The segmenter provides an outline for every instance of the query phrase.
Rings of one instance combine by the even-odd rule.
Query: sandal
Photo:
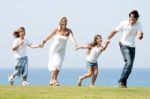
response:
[[[54,82],[49,82],[49,85],[52,86],[54,85]]]
[[[59,86],[61,85],[57,82],[55,82],[54,81],[53,86]]]

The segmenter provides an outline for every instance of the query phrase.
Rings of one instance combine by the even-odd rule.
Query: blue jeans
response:
[[[24,57],[19,58],[15,59],[17,60],[15,68],[15,72],[14,70],[13,74],[14,78],[15,76],[19,76],[20,77],[21,76],[27,78],[28,74],[28,57],[26,56]]]
[[[120,49],[122,53],[125,63],[124,67],[122,71],[121,78],[120,76],[119,82],[123,82],[126,86],[127,80],[132,70],[133,65],[135,56],[135,47],[131,47],[124,45],[123,45],[120,43],[119,42],[120,48]]]

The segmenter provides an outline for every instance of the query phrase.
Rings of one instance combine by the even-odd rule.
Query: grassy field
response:
[[[0,99],[150,99],[150,87],[132,87],[125,89],[123,89],[115,87],[106,87],[102,86],[90,87],[86,87],[68,86],[55,87],[45,86],[30,86],[26,87],[20,86],[5,86],[0,85]]]

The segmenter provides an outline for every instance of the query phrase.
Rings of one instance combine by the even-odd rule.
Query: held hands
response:
[[[40,43],[39,46],[41,48],[45,47],[44,46],[44,43]]]
[[[45,43],[47,42],[45,41],[46,40],[42,41],[39,45],[40,48],[43,48]]]

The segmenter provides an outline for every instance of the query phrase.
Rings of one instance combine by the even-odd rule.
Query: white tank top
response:
[[[96,63],[98,58],[102,51],[101,52],[101,47],[98,47],[96,46],[91,49],[89,54],[87,55],[86,60],[93,63]]]

